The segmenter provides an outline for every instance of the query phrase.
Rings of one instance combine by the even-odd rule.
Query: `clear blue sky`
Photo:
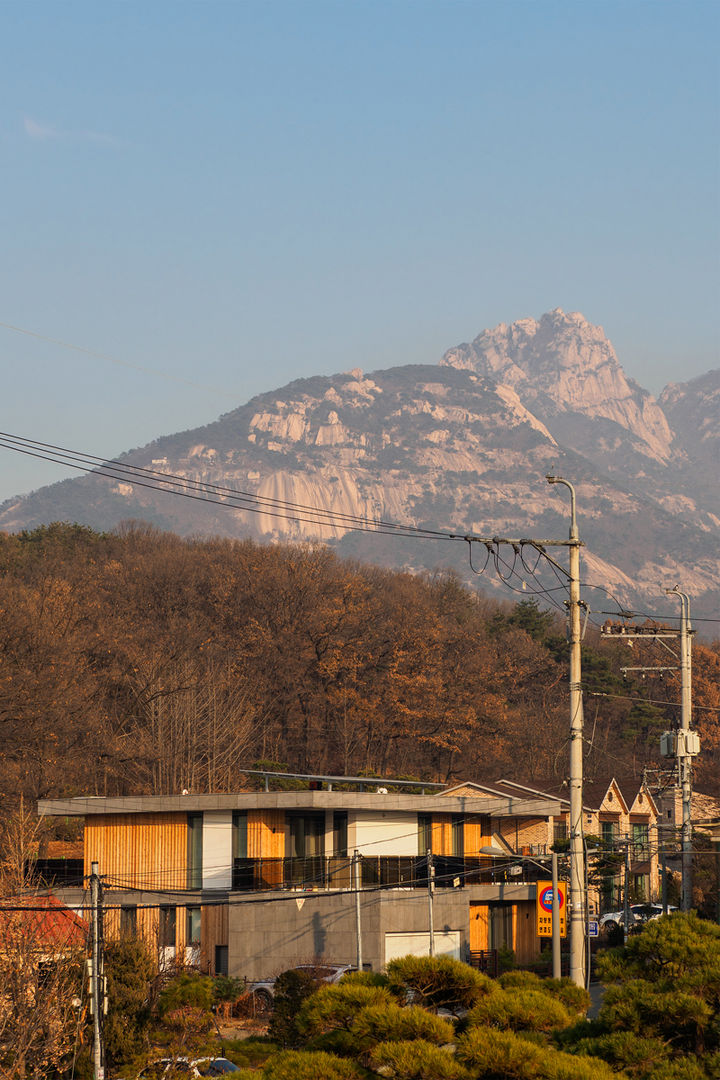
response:
[[[234,3],[6,3],[0,36],[1,269],[0,320],[106,354],[124,364],[92,358],[0,328],[3,381],[1,429],[111,456],[163,434],[204,424],[255,395],[303,375],[436,361],[445,349],[491,326],[562,306],[604,326],[628,374],[653,391],[718,366],[720,4],[713,2],[406,0],[250,0]],[[61,478],[58,467],[25,462],[4,449],[0,454],[0,499]]]

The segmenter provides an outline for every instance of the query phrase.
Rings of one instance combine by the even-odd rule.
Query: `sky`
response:
[[[3,0],[0,42],[0,351],[3,374],[1,430],[109,457],[169,433],[203,425],[262,393],[302,376],[438,361],[444,351],[490,327],[562,307],[604,327],[626,372],[652,392],[720,366],[717,310],[720,293],[720,5],[702,0],[461,0],[248,0],[233,2],[53,3]],[[61,468],[0,450],[0,500],[64,478]]]

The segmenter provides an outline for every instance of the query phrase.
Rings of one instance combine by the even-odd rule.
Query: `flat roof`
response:
[[[385,812],[417,812],[433,814],[481,814],[495,817],[526,816],[539,817],[556,816],[561,812],[558,799],[538,797],[527,798],[499,797],[447,796],[439,800],[436,795],[405,795],[396,793],[323,791],[293,791],[289,792],[249,792],[222,794],[106,797],[94,796],[38,800],[39,815],[92,817],[96,815],[176,812],[221,811],[260,809],[308,810],[339,809]]]

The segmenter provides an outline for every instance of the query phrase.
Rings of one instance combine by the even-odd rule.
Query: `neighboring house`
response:
[[[89,924],[55,896],[51,894],[3,898],[0,902],[0,950],[5,956],[21,952],[40,962],[46,962],[88,946]]]
[[[552,821],[562,813],[559,801],[552,796],[501,792],[470,783],[433,795],[387,793],[384,789],[241,792],[236,794],[41,800],[40,814],[85,818],[84,856],[86,876],[95,860],[105,884],[106,933],[138,931],[157,941],[162,962],[188,961],[209,972],[259,978],[315,958],[341,963],[355,963],[357,945],[353,853],[358,852],[363,962],[377,971],[398,954],[429,952],[428,848],[432,851],[436,886],[433,905],[436,951],[465,958],[484,949],[512,948],[521,962],[537,956],[543,943],[535,934],[535,881],[543,874],[530,865],[512,876],[479,851],[485,844],[499,844],[511,854],[552,835]]]
[[[583,824],[585,836],[597,836],[605,849],[613,849],[622,857],[627,845],[629,857],[629,891],[632,902],[655,901],[659,898],[661,889],[658,866],[658,831],[659,813],[657,804],[646,785],[642,785],[632,799],[626,797],[615,778],[583,784]],[[495,784],[497,791],[558,799],[562,812],[553,820],[551,842],[564,841],[569,837],[569,799],[566,785],[556,780],[537,788],[502,779]],[[589,913],[593,915],[605,910],[612,910],[623,897],[625,871],[622,865],[615,876],[606,878],[602,887],[589,887]]]

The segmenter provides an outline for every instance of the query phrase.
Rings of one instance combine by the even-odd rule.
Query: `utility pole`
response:
[[[693,633],[690,622],[690,599],[676,585],[664,593],[678,597],[681,607],[679,631],[663,626],[628,627],[623,624],[606,624],[601,632],[603,637],[613,637],[617,640],[626,640],[630,645],[635,639],[657,641],[678,661],[681,679],[681,725],[679,730],[666,732],[661,737],[660,752],[663,757],[675,757],[677,764],[677,778],[682,794],[681,862],[682,876],[681,910],[688,911],[692,908],[692,758],[700,752],[699,736],[691,729],[692,711],[691,651]],[[678,671],[678,666],[622,667],[623,675],[629,672],[650,673],[662,674],[667,671]],[[679,639],[679,654],[666,643],[668,639]]]
[[[582,815],[583,811],[583,707],[581,678],[580,545],[576,516],[576,500],[574,486],[563,478],[550,475],[546,477],[549,484],[561,484],[569,489],[571,502],[571,519],[569,535],[569,598],[570,648],[570,765],[569,769],[570,799],[570,894],[569,903],[570,963],[570,977],[576,985],[584,987],[586,982],[586,904],[584,843]]]
[[[92,936],[91,1005],[93,1020],[93,1070],[94,1080],[104,1080],[104,1060],[102,1036],[102,1022],[104,1010],[103,931],[102,922],[102,886],[98,872],[98,862],[92,862],[90,879]]]
[[[427,855],[428,883],[428,907],[429,929],[429,954],[432,958],[435,954],[434,929],[434,909],[433,905],[434,899],[435,875],[435,869],[431,849],[427,848]]]
[[[361,877],[361,856],[356,848],[352,858],[355,896],[356,933],[357,953],[356,961],[357,971],[363,971],[362,931],[360,897]]]
[[[683,911],[689,911],[692,906],[692,824],[691,820],[692,798],[692,785],[691,726],[692,712],[690,603],[688,595],[680,591],[677,585],[672,589],[665,590],[668,595],[676,595],[681,603],[680,633],[681,709],[681,723],[680,736],[677,741],[677,756],[679,777],[682,795],[681,867],[682,871],[682,890],[681,907]]]
[[[623,901],[623,942],[625,946],[627,945],[629,928],[630,914],[629,891],[630,865],[629,859],[630,845],[629,838],[624,841],[625,854],[624,852],[624,878]]]
[[[583,807],[582,755],[583,751],[583,710],[581,676],[581,646],[580,549],[583,545],[579,537],[576,518],[576,501],[574,486],[563,478],[548,474],[545,479],[551,484],[561,484],[568,488],[571,498],[571,521],[568,540],[525,538],[514,539],[496,536],[450,535],[450,539],[463,539],[471,545],[475,543],[484,545],[490,557],[503,545],[512,546],[517,556],[525,545],[534,549],[568,579],[569,588],[568,612],[569,616],[570,664],[569,682],[570,686],[570,875],[569,919],[570,923],[570,976],[576,985],[585,987],[586,979],[586,872],[582,817]],[[547,547],[567,547],[569,551],[569,571],[547,553]]]
[[[557,853],[553,851],[551,857],[552,895],[552,978],[557,979],[562,977],[561,958],[560,920],[558,886],[558,864]]]

